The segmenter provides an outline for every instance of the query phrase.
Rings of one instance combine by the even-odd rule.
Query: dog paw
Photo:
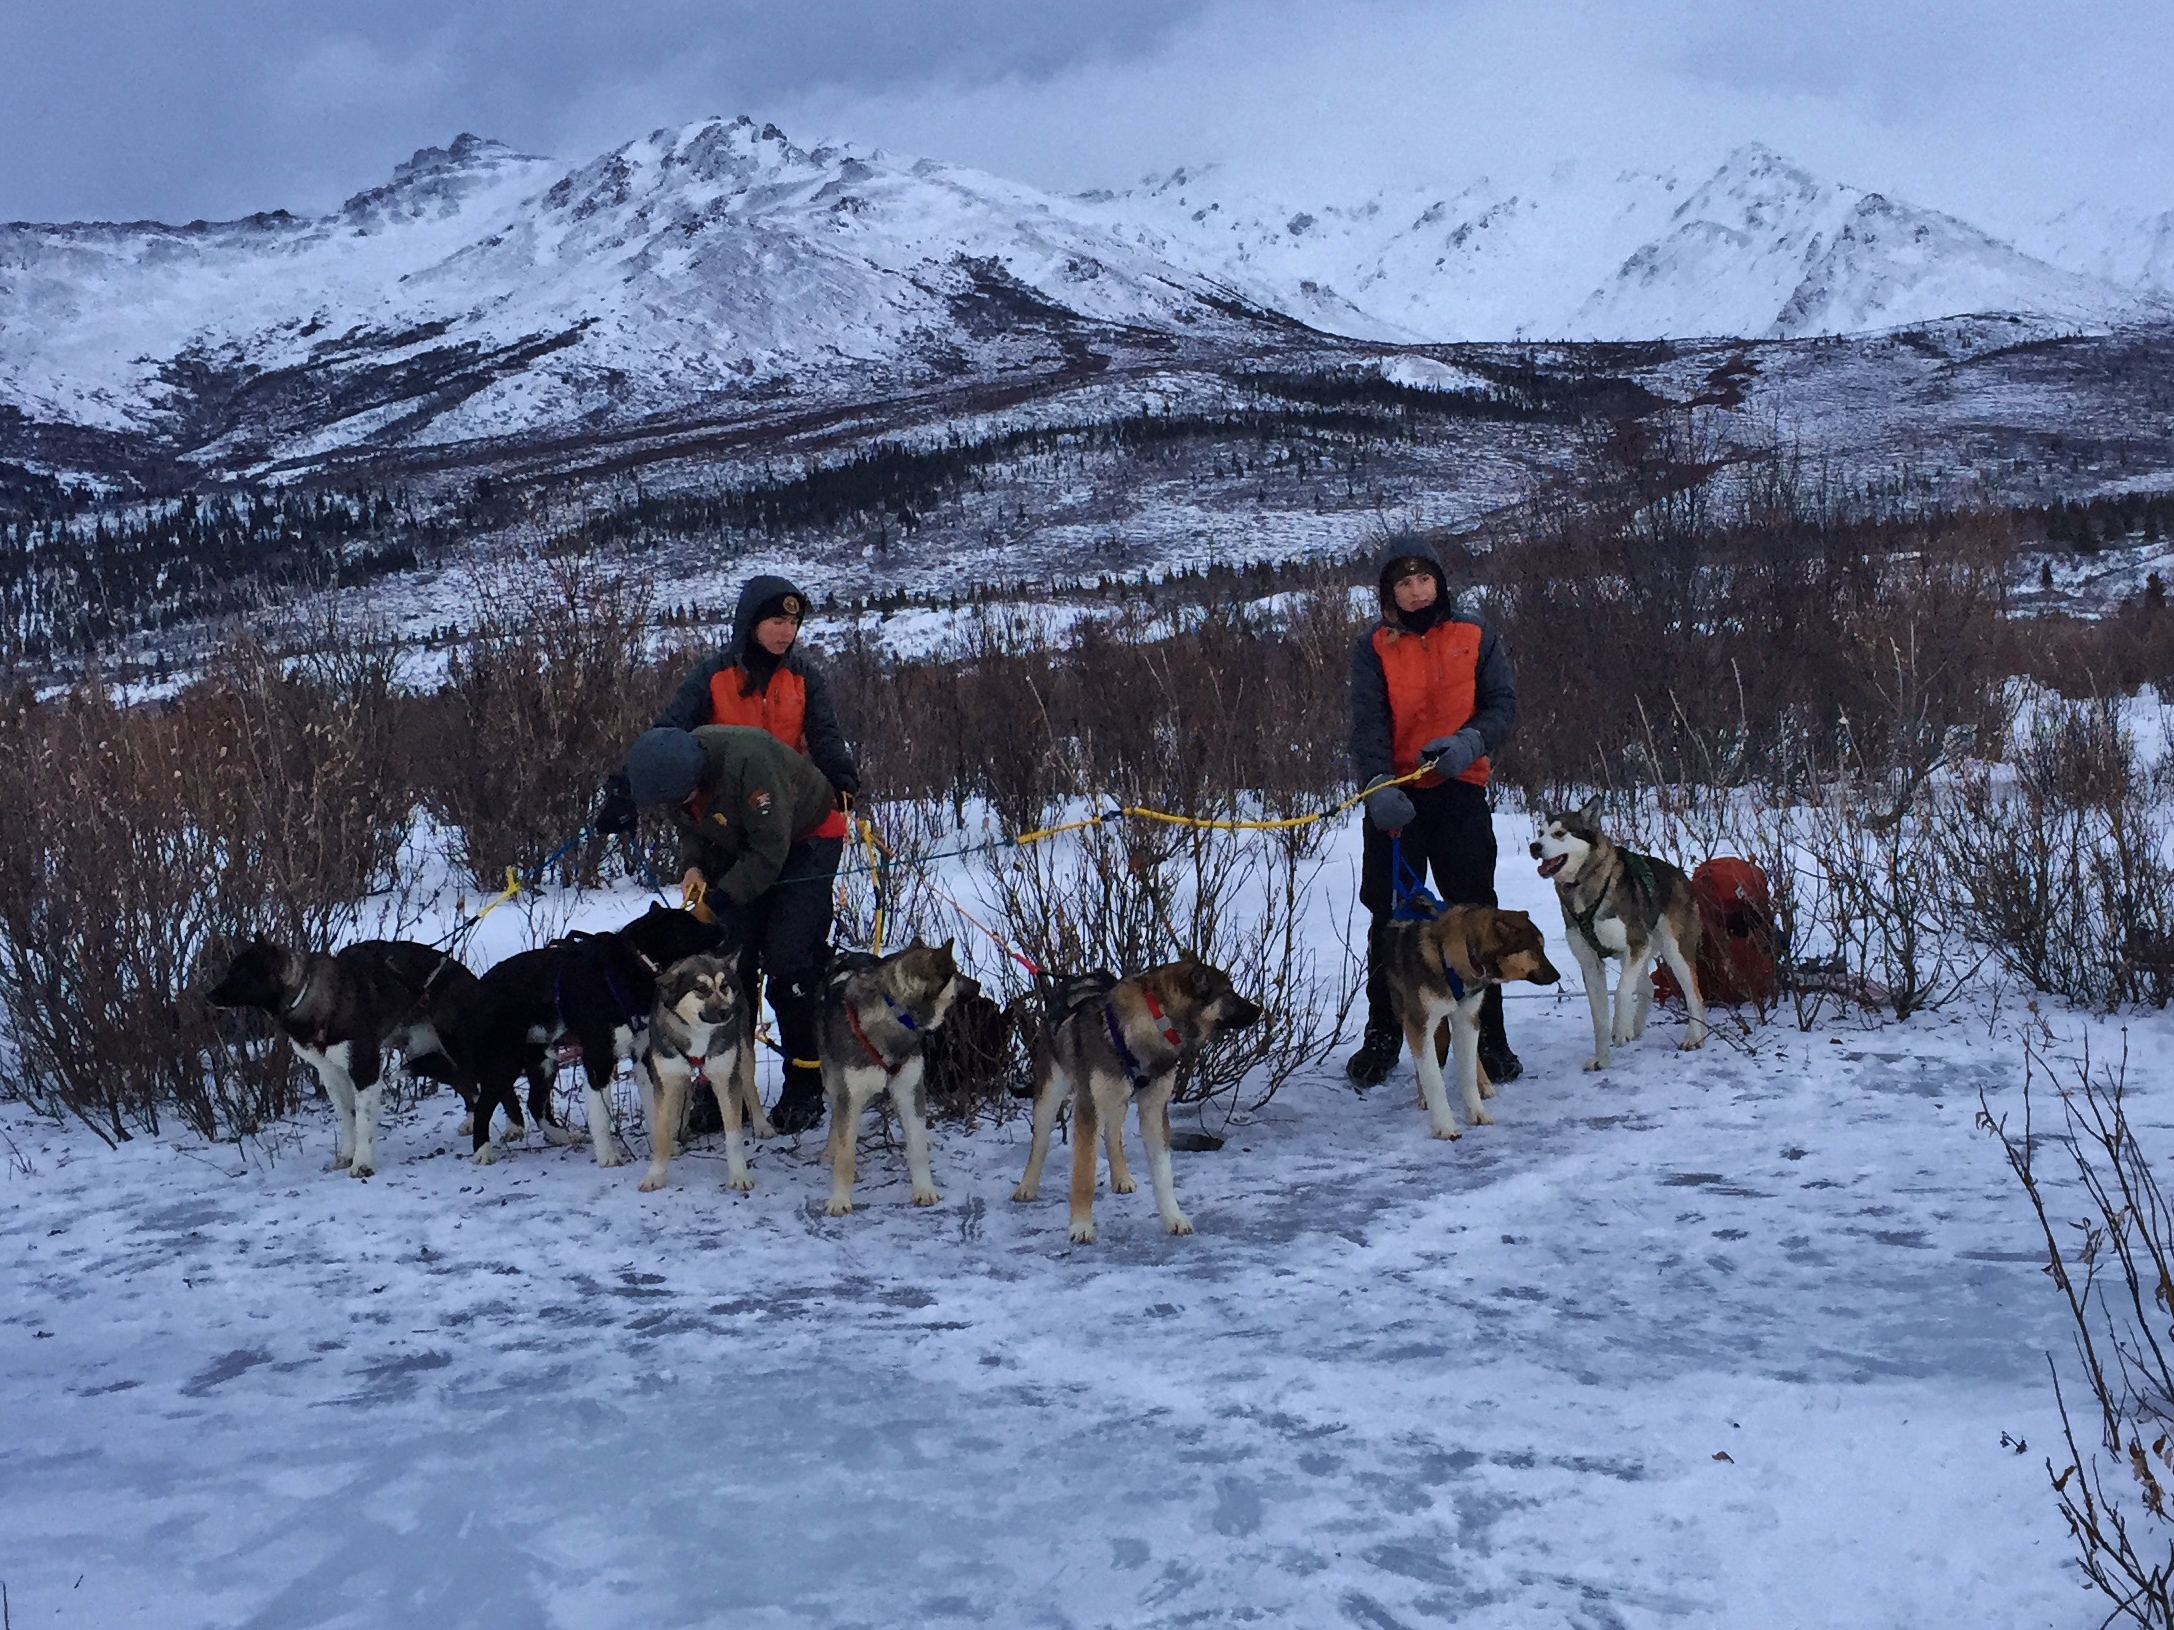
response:
[[[1431,1127],[1431,1136],[1437,1140],[1454,1141],[1461,1137],[1461,1128],[1436,1124]]]
[[[1195,1230],[1189,1217],[1182,1213],[1178,1213],[1164,1220],[1165,1231],[1173,1235],[1191,1235]]]
[[[640,1192],[653,1192],[666,1188],[668,1181],[666,1174],[660,1172],[652,1171],[644,1175],[639,1185]]]
[[[753,1136],[758,1140],[767,1141],[775,1138],[779,1135],[773,1124],[766,1119],[758,1119],[751,1122],[750,1129]]]
[[[755,1181],[750,1173],[744,1171],[728,1176],[728,1187],[741,1193],[752,1193],[755,1187]]]
[[[628,1164],[630,1158],[627,1154],[616,1149],[607,1149],[597,1152],[597,1162],[600,1167],[613,1168]]]
[[[1121,1178],[1112,1177],[1109,1185],[1111,1192],[1119,1194],[1129,1194],[1135,1192],[1137,1188],[1137,1182],[1128,1175]]]
[[[1626,1046],[1636,1039],[1636,1030],[1611,1032],[1611,1046]]]
[[[912,1204],[917,1207],[933,1206],[942,1202],[940,1193],[932,1189],[914,1191],[912,1198]]]
[[[1071,1222],[1068,1232],[1069,1240],[1073,1243],[1083,1244],[1095,1242],[1096,1236],[1095,1226],[1091,1220]]]
[[[355,1161],[348,1165],[348,1174],[352,1177],[358,1179],[366,1179],[374,1175],[374,1166],[360,1161]]]
[[[1687,1035],[1684,1040],[1679,1043],[1679,1051],[1692,1051],[1702,1049],[1706,1038],[1702,1033],[1695,1035]]]
[[[1022,1183],[1016,1187],[1011,1197],[1014,1202],[1030,1202],[1036,1200],[1039,1192],[1038,1185],[1030,1185]]]
[[[562,1125],[551,1125],[547,1123],[541,1129],[544,1139],[555,1147],[567,1147],[579,1142],[580,1134],[573,1129]]]
[[[830,1217],[841,1217],[850,1214],[852,1207],[850,1200],[841,1200],[833,1199],[826,1205],[825,1214]]]
[[[1609,1066],[1607,1058],[1595,1057],[1586,1062],[1583,1068],[1586,1072],[1597,1072],[1606,1070]]]
[[[1479,1094],[1484,1099],[1492,1099],[1498,1096],[1498,1089],[1492,1080],[1483,1079],[1479,1085]]]
[[[1469,1113],[1469,1118],[1473,1125],[1494,1125],[1492,1114],[1483,1108]]]
[[[502,1152],[495,1143],[487,1143],[474,1152],[473,1159],[474,1163],[481,1166],[486,1166],[497,1163],[502,1157]]]
[[[472,1113],[463,1117],[456,1130],[456,1136],[472,1136],[474,1128],[474,1118]]]
[[[517,1122],[509,1125],[503,1136],[505,1142],[512,1144],[520,1144],[525,1143],[528,1135],[528,1128],[526,1124]]]

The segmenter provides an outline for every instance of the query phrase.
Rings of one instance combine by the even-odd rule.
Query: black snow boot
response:
[[[1504,1023],[1502,992],[1500,986],[1490,986],[1484,998],[1480,1015],[1479,1063],[1490,1081],[1498,1084],[1516,1080],[1522,1075],[1522,1064],[1507,1042]]]
[[[814,1129],[823,1123],[826,1107],[821,1072],[818,1066],[798,1060],[788,1062],[784,1087],[769,1116],[773,1125],[779,1133],[798,1133]]]
[[[1354,1087],[1361,1091],[1380,1084],[1394,1068],[1403,1050],[1404,1038],[1399,1031],[1369,1026],[1362,1039],[1362,1045],[1346,1061],[1345,1074]]]
[[[793,975],[770,974],[767,993],[776,1018],[780,1043],[787,1061],[784,1087],[770,1117],[775,1128],[782,1133],[799,1133],[822,1125],[825,1113],[825,1098],[817,1050],[816,1002],[814,992],[816,973],[813,969]]]

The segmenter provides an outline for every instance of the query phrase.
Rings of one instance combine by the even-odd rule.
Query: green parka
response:
[[[671,817],[680,835],[680,867],[700,867],[711,888],[736,904],[748,904],[780,879],[793,841],[823,824],[836,808],[832,784],[813,763],[760,728],[706,725],[691,732],[703,749],[707,763],[692,799],[671,808]]]

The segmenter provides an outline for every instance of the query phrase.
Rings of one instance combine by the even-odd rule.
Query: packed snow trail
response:
[[[1164,1237],[1143,1192],[1102,1199],[1103,1244],[1067,1246],[1062,1195],[1011,1205],[1025,1126],[938,1135],[939,1209],[911,1209],[900,1159],[874,1155],[854,1216],[823,1218],[816,1138],[762,1149],[753,1198],[729,1197],[718,1158],[684,1158],[660,1195],[557,1149],[480,1171],[458,1158],[449,1094],[393,1128],[375,1181],[319,1173],[329,1118],[273,1167],[143,1139],[117,1152],[9,1110],[6,1127],[36,1170],[3,1181],[9,1304],[0,1342],[12,1427],[0,1456],[0,1571],[22,1625],[1178,1624],[2079,1625],[2099,1611],[2076,1586],[2039,1462],[2053,1438],[2042,1352],[2062,1341],[2026,1219],[1991,1141],[1971,1127],[1978,1087],[2012,1096],[2011,1058],[1970,1021],[1830,1041],[1770,1030],[1760,1052],[1677,1057],[1662,1025],[1604,1077],[1582,1076],[1583,1002],[1516,1004],[1528,1078],[1504,1088],[1496,1126],[1434,1143],[1401,1078],[1361,1101],[1321,1079],[1294,1085],[1220,1154],[1179,1157],[1195,1238]]]

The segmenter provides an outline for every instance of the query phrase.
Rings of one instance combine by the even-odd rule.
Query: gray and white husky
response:
[[[920,1089],[924,1066],[923,1043],[941,1024],[968,982],[958,973],[951,940],[933,948],[916,941],[903,950],[879,959],[863,956],[843,958],[828,979],[818,1012],[819,1055],[830,1119],[825,1157],[833,1172],[827,1215],[849,1214],[856,1171],[856,1141],[862,1112],[879,1093],[889,1091],[903,1129],[914,1206],[935,1205],[942,1198],[934,1187]]]
[[[658,976],[645,1036],[643,1057],[649,1093],[647,1108],[652,1144],[651,1163],[639,1187],[646,1192],[665,1188],[693,1082],[706,1076],[717,1101],[726,1137],[729,1187],[745,1192],[754,1186],[746,1161],[741,1125],[743,1108],[757,1138],[774,1136],[756,1087],[753,1029],[739,975],[739,954],[698,953],[667,966]]]
[[[1539,835],[1529,848],[1541,876],[1554,882],[1570,947],[1583,972],[1594,1031],[1594,1052],[1585,1069],[1598,1071],[1609,1066],[1611,1043],[1623,1046],[1643,1033],[1652,1000],[1651,964],[1657,952],[1683,990],[1689,1017],[1682,1049],[1700,1048],[1708,1031],[1695,971],[1701,921],[1688,877],[1668,862],[1620,848],[1600,829],[1597,801],[1578,811],[1543,811]],[[1623,965],[1610,1022],[1604,959],[1620,958]]]

